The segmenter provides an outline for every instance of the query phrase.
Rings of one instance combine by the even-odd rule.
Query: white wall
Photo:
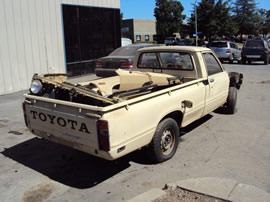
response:
[[[61,4],[67,4],[82,5],[115,8],[120,8],[120,0],[0,0],[0,95],[22,90],[29,88],[32,77],[34,73],[42,74],[47,73],[62,72],[66,72],[64,49],[63,29],[62,18],[62,9]]]

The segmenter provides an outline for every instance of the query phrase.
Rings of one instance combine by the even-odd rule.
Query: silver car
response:
[[[233,63],[234,59],[235,60],[239,63],[241,62],[241,50],[235,43],[226,41],[214,41],[210,44],[209,48],[213,50],[216,54],[222,63],[225,60],[230,61],[228,62]]]

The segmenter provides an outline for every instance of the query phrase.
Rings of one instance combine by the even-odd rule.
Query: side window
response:
[[[203,56],[204,56],[204,60],[206,65],[207,71],[208,69],[208,74],[209,76],[223,71],[221,67],[214,56],[210,53],[204,53]]]
[[[143,53],[143,55],[142,53],[138,62],[138,68],[160,68],[160,67],[157,56],[155,53]]]

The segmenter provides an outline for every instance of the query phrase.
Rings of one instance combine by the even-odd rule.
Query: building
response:
[[[122,34],[122,37],[130,38],[132,41],[137,43],[142,42],[152,41],[154,40],[153,38],[155,34],[156,36],[156,21],[154,20],[133,19],[125,19],[127,20],[122,20],[121,30]]]
[[[0,0],[0,40],[1,44],[0,49],[0,95],[18,91],[28,89],[30,85],[31,79],[34,73],[42,74],[51,73],[66,73],[70,76],[75,76],[94,72],[94,59],[106,55],[114,49],[121,46],[120,7],[120,0],[19,0]]]

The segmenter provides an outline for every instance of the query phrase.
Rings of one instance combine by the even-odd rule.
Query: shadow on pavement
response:
[[[130,165],[127,161],[120,159],[116,161],[108,161],[94,157],[85,153],[57,144],[38,138],[34,138],[27,141],[7,149],[2,152],[3,155],[20,163],[54,180],[71,187],[82,189],[90,188],[102,182],[129,167]]]
[[[145,154],[145,148],[131,153],[121,158],[114,161],[109,161],[94,157],[88,154],[68,147],[35,137],[35,138],[29,140],[22,143],[6,149],[1,153],[5,156],[26,166],[58,182],[74,188],[83,189],[91,188],[121,172],[131,166],[129,162],[133,162],[146,165],[150,165],[152,164]],[[208,115],[181,130],[181,136],[193,130],[213,117],[212,115]]]
[[[210,120],[213,116],[214,115],[208,114],[207,115],[196,121],[181,129],[180,136],[182,136],[190,132],[198,127],[203,124]]]

